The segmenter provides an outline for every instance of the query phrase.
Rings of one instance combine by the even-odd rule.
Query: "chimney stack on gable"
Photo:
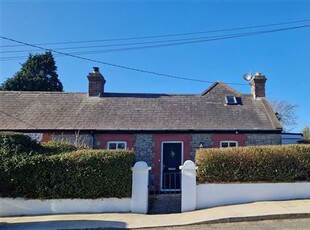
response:
[[[91,97],[100,97],[104,92],[104,86],[106,82],[106,81],[103,76],[99,71],[99,67],[93,67],[93,72],[88,75],[87,77],[89,81],[88,95]]]
[[[252,79],[250,83],[251,87],[251,94],[253,95],[254,99],[261,97],[265,97],[265,83],[267,79],[262,73],[256,73]]]

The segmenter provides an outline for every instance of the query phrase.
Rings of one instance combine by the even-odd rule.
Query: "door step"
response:
[[[159,194],[157,195],[150,195],[149,199],[150,203],[149,206],[149,210],[148,214],[161,214],[180,213],[181,211],[181,194]]]

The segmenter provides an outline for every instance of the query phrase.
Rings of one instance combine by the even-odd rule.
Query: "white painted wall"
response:
[[[201,184],[197,186],[196,205],[196,209],[200,209],[224,205],[244,203],[251,202],[260,201],[279,200],[302,199],[310,199],[310,182],[302,182],[300,183],[263,183],[231,184]]]
[[[90,199],[59,199],[39,200],[19,198],[0,198],[0,216],[32,215],[50,214],[73,213],[94,213],[117,212],[126,212],[147,213],[148,209],[148,189],[149,171],[152,167],[148,167],[146,162],[138,161],[132,169],[133,176],[132,187],[132,198],[124,198],[120,199],[116,198]]]
[[[38,200],[19,198],[0,198],[0,216],[32,215],[45,214],[75,213],[90,213],[113,212],[130,212],[131,208],[131,198],[125,198],[119,199],[115,198],[97,199],[62,199]]]
[[[143,161],[140,161],[135,163],[134,167],[132,169],[133,174],[132,183],[132,194],[131,207],[131,211],[135,213],[141,213],[146,214],[148,211],[148,196],[149,192],[148,190],[149,174],[149,170],[151,170],[151,167],[148,167],[147,163]]]
[[[196,209],[196,170],[197,168],[193,161],[189,160],[185,161],[184,165],[179,167],[181,171],[182,179],[181,183],[182,187],[181,198],[181,212],[183,212],[192,211]]]

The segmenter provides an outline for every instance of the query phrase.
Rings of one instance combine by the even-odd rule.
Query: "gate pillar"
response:
[[[152,167],[148,167],[147,163],[143,161],[139,161],[138,163],[137,161],[132,169],[133,176],[132,174],[132,194],[131,207],[131,211],[135,213],[142,213],[146,214],[148,211],[148,196],[149,192],[148,189],[149,175],[149,171]]]
[[[196,171],[197,167],[193,161],[188,160],[184,162],[183,166],[180,166],[181,172],[181,201],[181,212],[183,212],[192,211],[196,209]]]

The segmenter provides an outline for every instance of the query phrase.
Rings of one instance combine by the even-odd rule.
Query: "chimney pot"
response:
[[[99,73],[99,67],[93,67],[93,73]]]
[[[254,76],[258,77],[263,76],[263,74],[259,72],[256,72]]]

